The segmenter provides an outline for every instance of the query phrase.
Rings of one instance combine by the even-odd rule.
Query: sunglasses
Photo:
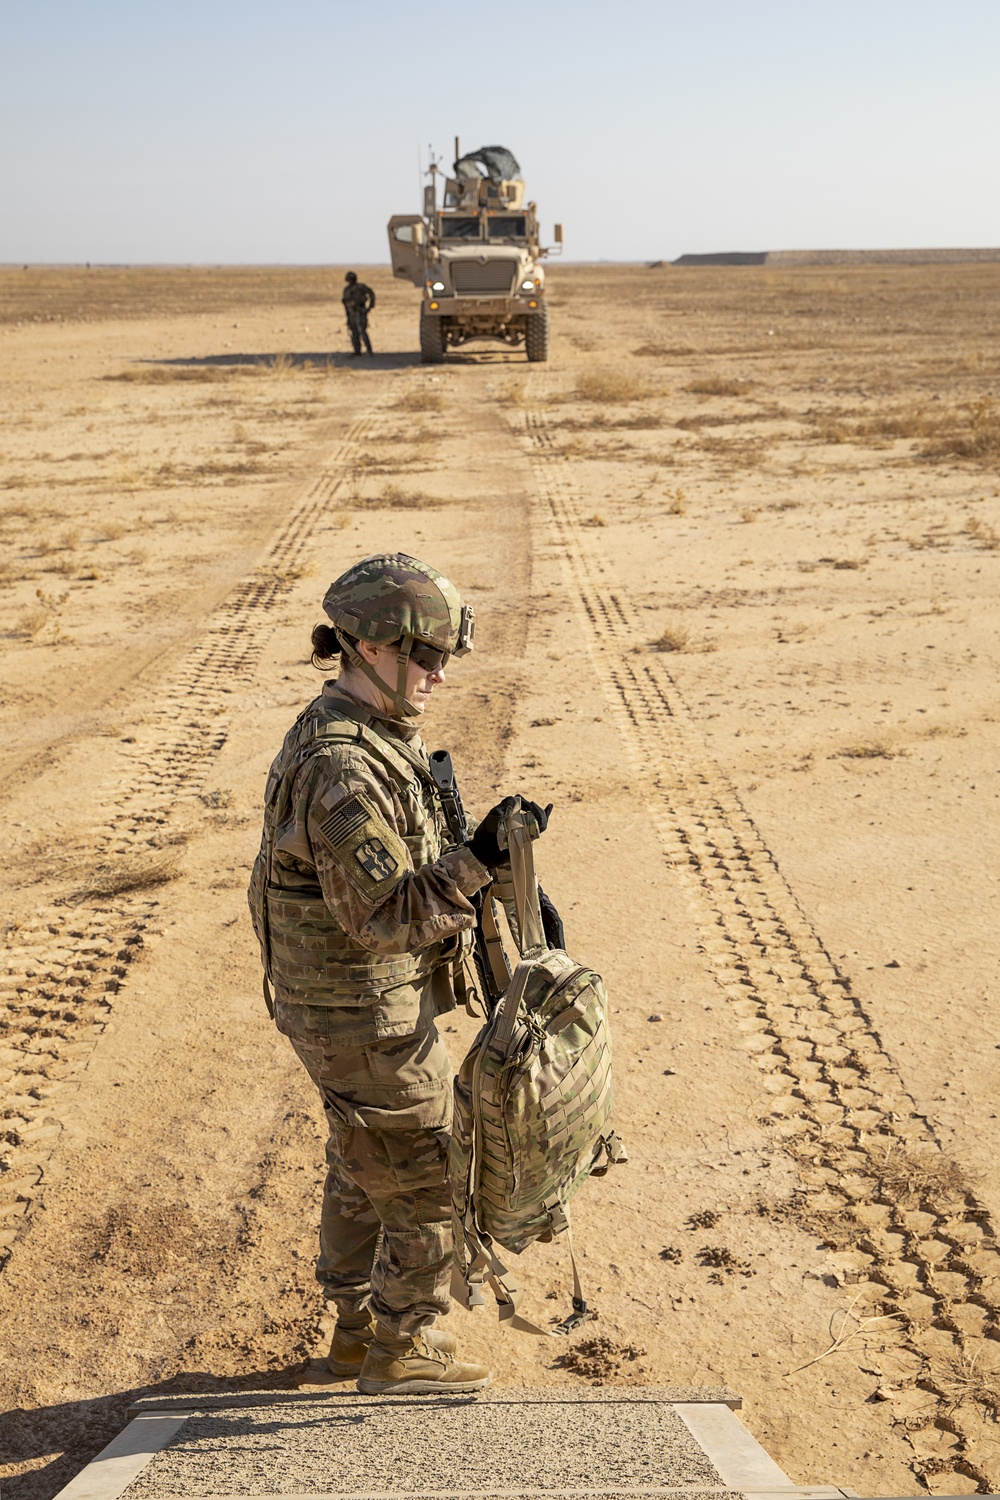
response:
[[[425,672],[431,673],[446,666],[451,656],[450,652],[440,650],[422,642],[414,641],[411,647],[409,659],[414,662]]]

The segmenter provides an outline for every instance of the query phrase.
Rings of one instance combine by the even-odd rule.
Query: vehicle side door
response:
[[[410,279],[416,286],[422,286],[424,281],[423,236],[425,232],[424,221],[420,214],[394,215],[388,223],[388,233],[393,276]]]

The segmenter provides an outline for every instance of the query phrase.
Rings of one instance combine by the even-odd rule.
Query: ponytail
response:
[[[312,650],[310,659],[313,666],[321,669],[338,661],[343,651],[335,629],[326,623],[318,623],[313,628],[311,635],[311,644]],[[356,644],[349,635],[347,638],[352,644]]]

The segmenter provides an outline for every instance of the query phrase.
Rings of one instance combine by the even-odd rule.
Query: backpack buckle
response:
[[[551,1333],[555,1336],[566,1336],[587,1321],[595,1320],[597,1316],[596,1311],[589,1309],[585,1300],[574,1296],[572,1300],[573,1312],[552,1328]]]

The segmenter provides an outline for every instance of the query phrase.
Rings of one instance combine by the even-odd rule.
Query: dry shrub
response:
[[[673,622],[666,625],[658,638],[651,643],[651,649],[662,652],[680,652],[688,649],[690,641],[690,631],[686,626],[678,622]]]
[[[24,612],[19,616],[15,624],[14,633],[20,637],[34,639],[52,618],[52,611],[42,606],[35,606]]]
[[[703,376],[689,382],[684,388],[688,393],[715,396],[736,396],[744,394],[756,383],[748,379],[718,376]]]
[[[834,560],[833,564],[834,570],[860,570],[863,566],[863,561],[853,558],[840,558]]]
[[[990,1413],[996,1421],[1000,1416],[1000,1371],[980,1366],[980,1359],[986,1349],[996,1341],[984,1339],[972,1354],[967,1346],[953,1358],[943,1362],[932,1361],[929,1372],[929,1383],[950,1405],[950,1414],[967,1401]]]
[[[127,534],[128,528],[122,523],[115,521],[105,521],[100,527],[100,538],[106,540],[118,540]]]
[[[937,1210],[967,1198],[971,1191],[970,1181],[958,1164],[934,1150],[910,1151],[900,1144],[892,1144],[872,1160],[879,1196],[904,1209],[917,1207],[924,1202],[934,1205]]]
[[[951,457],[967,458],[993,464],[1000,462],[1000,408],[992,397],[983,397],[977,401],[965,404],[961,409],[966,414],[966,422],[962,428],[941,438],[938,443],[925,451],[925,455],[932,458]]]
[[[855,758],[860,759],[893,758],[900,753],[884,738],[877,737],[848,744],[835,753],[834,758]]]
[[[986,550],[995,550],[1000,548],[1000,534],[990,525],[978,517],[970,517],[965,526],[965,533],[974,539]]]
[[[85,873],[73,892],[77,899],[88,897],[104,897],[163,884],[176,878],[180,873],[176,855],[161,852],[144,851],[120,856],[112,860],[93,865]]]
[[[638,400],[658,394],[646,382],[624,370],[601,370],[586,373],[580,377],[574,393],[579,399],[601,403],[624,403]]]
[[[758,509],[753,507],[745,507],[741,509],[740,514],[742,521],[747,524],[755,522],[758,518],[760,513]]]
[[[811,414],[814,434],[821,442],[834,443],[864,440],[888,440],[906,438],[930,440],[920,453],[921,457],[931,459],[962,458],[990,464],[1000,462],[1000,408],[992,397],[985,397],[957,408],[916,406],[868,414],[837,412]]]
[[[499,390],[496,397],[498,404],[515,408],[522,408],[526,403],[525,381],[521,379],[511,381]]]
[[[423,412],[440,411],[442,406],[442,399],[441,394],[424,387],[420,387],[406,392],[395,405],[397,409],[409,412]]]
[[[423,492],[405,490],[397,484],[391,483],[384,487],[380,496],[375,504],[394,509],[418,509],[425,508],[435,503]]]

